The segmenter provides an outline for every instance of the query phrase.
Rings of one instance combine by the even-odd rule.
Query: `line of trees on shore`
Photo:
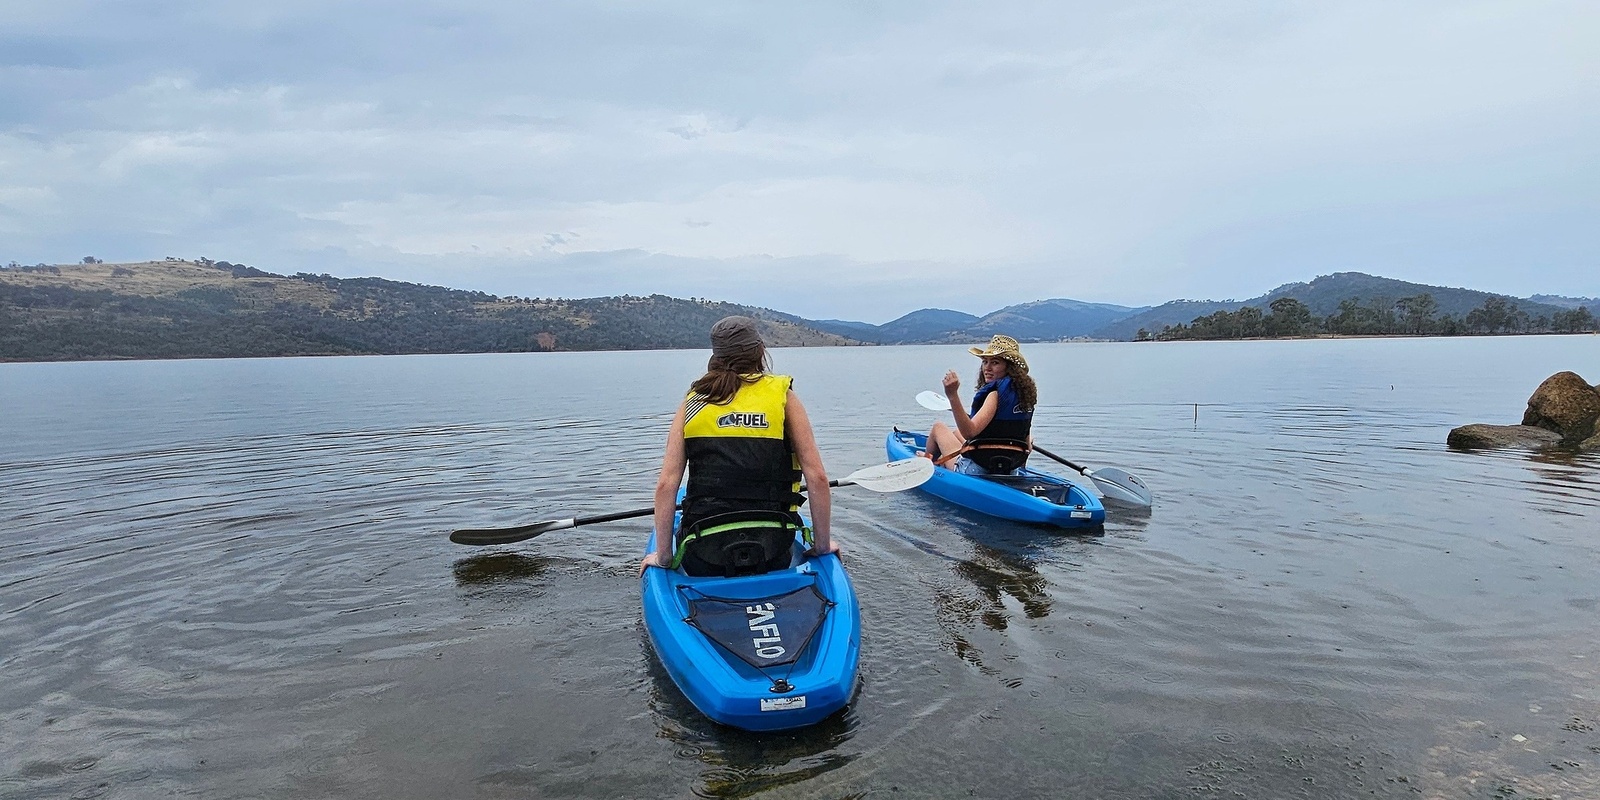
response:
[[[1515,301],[1493,296],[1459,318],[1450,314],[1438,315],[1437,303],[1431,294],[1425,293],[1396,299],[1374,298],[1364,303],[1354,297],[1341,301],[1336,312],[1319,318],[1303,303],[1293,297],[1281,297],[1271,301],[1267,313],[1252,305],[1231,312],[1224,310],[1194,319],[1191,323],[1166,326],[1156,333],[1141,327],[1135,336],[1137,341],[1155,341],[1309,337],[1323,335],[1384,336],[1437,336],[1591,332],[1597,329],[1596,319],[1586,306],[1534,316],[1519,308]]]

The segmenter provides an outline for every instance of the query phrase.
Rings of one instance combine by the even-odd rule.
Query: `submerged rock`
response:
[[[1574,372],[1563,370],[1542,382],[1530,398],[1521,425],[1469,424],[1452,429],[1447,436],[1447,445],[1453,448],[1466,449],[1518,446],[1535,448],[1558,447],[1600,451],[1600,386],[1590,384]]]
[[[1522,446],[1535,448],[1553,446],[1563,441],[1560,434],[1539,427],[1523,425],[1469,424],[1452,429],[1447,436],[1447,446],[1458,449],[1471,449]]]

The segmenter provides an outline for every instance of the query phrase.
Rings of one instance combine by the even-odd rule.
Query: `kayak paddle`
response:
[[[1152,495],[1141,479],[1119,468],[1109,467],[1093,470],[1075,464],[1035,444],[1032,449],[1081,473],[1092,481],[1105,497],[1132,505],[1148,507],[1153,504]]]
[[[949,410],[950,406],[946,398],[932,391],[924,391],[916,395],[916,401],[925,408],[937,411],[944,411]]]
[[[1091,480],[1104,496],[1127,504],[1148,507],[1153,504],[1153,497],[1141,479],[1119,468],[1109,467],[1092,470],[1073,463],[1035,444],[1032,449],[1075,470]],[[916,397],[916,401],[924,408],[941,411],[950,409],[948,400],[932,391],[922,391]]]
[[[455,530],[449,535],[450,541],[459,544],[482,546],[509,544],[533,538],[548,532],[586,525],[647,516],[654,512],[653,506],[633,510],[600,515],[547,521],[505,528]],[[854,485],[877,492],[896,492],[916,487],[932,477],[934,466],[928,458],[913,457],[860,469],[843,479],[833,480],[827,484],[831,487]]]

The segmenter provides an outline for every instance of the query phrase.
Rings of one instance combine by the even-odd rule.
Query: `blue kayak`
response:
[[[775,731],[812,725],[847,706],[857,686],[860,648],[860,616],[854,589],[837,554],[807,559],[797,533],[789,567],[757,575],[697,577],[678,570],[649,568],[641,579],[645,625],[657,655],[676,685],[698,710],[716,722],[749,731]],[[645,552],[653,549],[653,533]]]
[[[973,511],[1008,520],[1076,529],[1093,529],[1103,527],[1105,510],[1098,497],[1082,487],[1062,477],[1024,467],[1009,475],[968,475],[944,468],[936,469],[932,478],[919,487],[922,491]],[[886,450],[890,460],[908,458],[925,449],[926,434],[895,430],[886,439]]]

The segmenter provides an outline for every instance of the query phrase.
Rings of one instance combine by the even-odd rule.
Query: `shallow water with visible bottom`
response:
[[[1119,798],[1600,798],[1600,456],[1450,451],[1442,442],[1453,425],[1518,422],[1531,390],[1559,369],[1600,380],[1600,336],[1162,344],[1079,343],[1024,346],[1041,390],[1036,440],[1081,465],[1121,467],[1143,478],[1157,498],[1151,510],[1111,506],[1104,536],[1074,535],[967,514],[921,494],[834,490],[835,527],[863,609],[862,687],[849,710],[802,732],[756,735],[715,726],[692,709],[655,660],[641,624],[636,566],[649,523],[643,519],[562,530],[510,547],[474,549],[448,543],[447,531],[647,507],[671,409],[704,364],[705,351],[0,365],[0,795],[7,798],[1052,797]],[[833,476],[885,460],[882,440],[892,425],[923,430],[939,417],[911,399],[955,367],[969,384],[977,362],[960,347],[777,349],[775,370],[795,375]]]

